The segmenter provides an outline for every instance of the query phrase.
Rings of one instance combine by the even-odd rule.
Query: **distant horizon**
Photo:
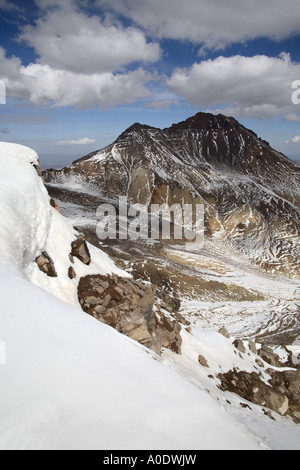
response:
[[[86,156],[84,155],[73,158],[69,156],[67,157],[63,155],[54,157],[50,155],[48,156],[39,157],[42,171],[53,169],[60,169],[69,166],[71,166],[76,159]],[[298,157],[293,158],[286,155],[289,159],[295,162],[300,165],[300,157],[296,158]],[[51,158],[55,165],[51,165]],[[58,163],[60,162],[64,162],[62,161],[66,162],[63,164]],[[101,149],[95,149],[95,151],[99,150],[103,150]]]

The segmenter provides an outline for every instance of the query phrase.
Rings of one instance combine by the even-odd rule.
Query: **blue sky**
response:
[[[231,115],[289,157],[300,160],[300,104],[292,103],[292,83],[300,79],[300,0],[190,0],[62,0],[32,0],[20,1],[0,0],[0,85],[5,86],[6,104],[0,98],[0,140],[15,142],[32,147],[38,152],[43,167],[57,167],[69,164],[75,159],[108,145],[131,124],[137,122],[163,128],[202,111]]]

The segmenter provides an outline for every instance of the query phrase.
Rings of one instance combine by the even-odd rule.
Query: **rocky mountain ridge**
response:
[[[271,148],[268,143],[230,117],[201,113],[163,130],[136,123],[120,135],[114,143],[102,150],[94,152],[74,162],[73,166],[57,170],[43,172],[47,183],[64,184],[65,188],[75,183],[82,186],[84,192],[92,191],[104,200],[116,201],[119,196],[126,196],[131,203],[141,204],[149,208],[153,204],[203,204],[205,209],[205,234],[208,239],[220,238],[238,253],[267,270],[292,277],[299,276],[299,249],[300,167],[282,154]]]

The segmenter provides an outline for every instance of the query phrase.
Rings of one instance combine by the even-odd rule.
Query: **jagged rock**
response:
[[[246,349],[244,345],[242,340],[238,339],[236,339],[233,343],[233,344],[237,350],[238,350],[243,353],[247,352],[246,351]]]
[[[271,365],[275,367],[282,367],[282,365],[279,360],[279,356],[273,352],[271,348],[264,344],[263,343],[260,349],[259,348],[258,354],[264,361]]]
[[[70,267],[68,271],[68,276],[71,280],[76,278],[76,273],[73,267]]]
[[[168,317],[157,307],[158,315],[156,315],[154,309],[155,297],[152,288],[145,285],[132,279],[122,278],[115,275],[109,276],[94,275],[85,277],[80,279],[78,287],[78,297],[84,311],[116,329],[121,333],[126,335],[158,353],[161,353],[162,348],[169,348],[177,353],[181,353],[181,344],[180,327],[177,321]]]
[[[269,380],[270,385],[278,390],[285,395],[286,395],[289,401],[289,414],[300,422],[300,370],[287,370],[281,371],[272,369],[268,369],[267,371],[271,377],[271,380]]]
[[[272,414],[270,410],[266,411],[267,410],[263,410],[264,414],[270,418],[271,420],[276,421]]]
[[[246,408],[251,410],[252,411],[251,407],[247,404],[243,403],[240,403],[240,405],[242,408]]]
[[[262,368],[264,367],[264,365],[263,361],[259,360],[261,359],[256,358],[255,361],[258,366]]]
[[[163,293],[162,296],[164,303],[163,307],[168,311],[173,312],[177,312],[179,311],[181,306],[181,302],[180,299],[165,293]]]
[[[49,256],[47,252],[43,252],[40,256],[38,256],[35,260],[39,268],[43,273],[47,274],[48,277],[57,277],[57,273],[52,258]]]
[[[72,247],[71,254],[73,257],[77,257],[81,262],[87,265],[91,264],[91,256],[85,239],[84,235],[80,234],[74,242],[72,242],[71,249]]]
[[[111,299],[116,301],[120,301],[123,299],[124,295],[124,293],[122,289],[115,284],[111,284],[106,291],[109,296],[110,294]]]
[[[299,356],[297,359],[297,356],[293,354],[291,350],[289,350],[287,346],[281,345],[279,348],[282,352],[286,354],[283,358],[279,357],[279,361],[280,367],[287,367],[297,369],[299,369]]]
[[[37,163],[31,163],[34,168],[36,171],[38,175],[38,176],[43,177],[42,174],[40,163],[39,159]]]
[[[281,415],[285,415],[289,409],[289,400],[287,395],[262,381],[259,375],[254,372],[250,373],[243,371],[238,371],[235,369],[223,374],[219,374],[218,377],[221,382],[220,389],[224,391],[229,391],[236,394],[252,403],[270,408],[272,410]]]
[[[229,339],[230,338],[230,334],[229,333],[225,327],[223,327],[219,330],[219,334],[220,334]]]
[[[176,353],[181,355],[181,348],[182,340],[180,334],[181,328],[177,320],[171,318],[161,313],[159,319],[156,318],[156,333],[160,339],[162,347],[170,349]]]

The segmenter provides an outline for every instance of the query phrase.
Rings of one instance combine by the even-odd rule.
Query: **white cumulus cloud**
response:
[[[39,57],[40,63],[57,69],[86,74],[119,71],[126,65],[136,62],[154,62],[160,59],[160,47],[158,43],[148,42],[143,31],[133,27],[123,27],[120,23],[116,24],[107,21],[103,21],[97,16],[89,16],[83,12],[78,10],[68,2],[62,2],[60,7],[50,10],[33,25],[28,25],[24,27],[19,37],[20,40],[24,41],[35,50]]]
[[[73,106],[82,109],[92,108],[96,105],[102,108],[113,108],[119,105],[131,104],[139,100],[148,98],[152,95],[147,86],[153,75],[146,72],[142,65],[158,61],[161,53],[158,42],[149,42],[141,30],[134,27],[124,27],[121,23],[97,16],[92,16],[78,8],[78,4],[70,0],[59,1],[55,0],[36,0],[41,17],[33,24],[28,24],[22,27],[18,39],[34,49],[36,56],[36,62],[24,65],[19,57],[6,57],[6,50],[0,46],[0,78],[5,84],[8,97],[25,100],[34,105]],[[7,3],[2,1],[3,7]]]
[[[73,106],[82,109],[89,109],[96,105],[102,108],[112,108],[118,105],[130,104],[145,98],[149,98],[151,94],[146,85],[152,77],[142,68],[122,73],[105,72],[105,73],[84,74],[54,68],[48,65],[36,63],[23,66],[18,58],[7,58],[4,49],[0,47],[0,77],[5,81],[7,95],[13,98],[26,100],[34,105]]]
[[[206,60],[195,64],[189,69],[180,68],[175,70],[167,82],[172,92],[185,99],[194,106],[226,108],[231,114],[248,116],[260,118],[270,118],[281,114],[290,115],[295,111],[291,100],[292,92],[291,85],[296,76],[300,76],[300,64],[293,63],[288,54],[283,53],[278,57],[269,57],[262,55],[251,57],[238,56],[226,57],[221,56],[213,60]]]

